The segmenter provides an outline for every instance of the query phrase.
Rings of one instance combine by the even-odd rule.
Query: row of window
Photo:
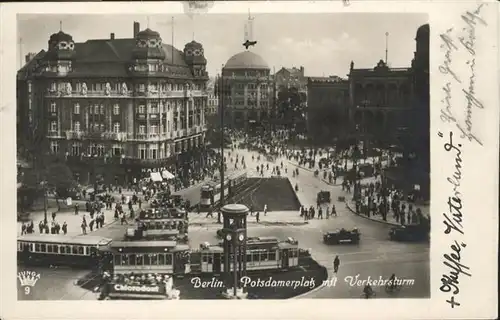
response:
[[[136,254],[130,253],[132,254],[114,254],[113,262],[115,266],[143,266],[166,265],[173,265],[173,259],[172,254],[168,253],[150,254]]]
[[[246,85],[242,83],[235,83],[234,86],[235,89],[243,90],[245,87],[249,90],[257,90],[259,87],[261,91],[267,91],[268,89],[268,85],[266,84],[262,84],[259,86],[258,84],[250,83],[246,84]]]
[[[118,144],[114,144],[109,150],[103,144],[91,144],[85,149],[80,142],[73,143],[68,151],[68,155],[75,156],[80,156],[84,150],[86,154],[101,156],[107,155],[110,156],[121,156],[124,152],[123,147]],[[138,157],[141,159],[162,159],[169,156],[170,146],[165,147],[165,144],[162,143],[158,144],[138,144]],[[177,153],[186,148],[187,144],[187,139],[186,142],[177,142],[172,145],[172,152]],[[60,145],[59,141],[50,141],[50,149],[53,154],[58,154],[60,150]],[[200,145],[202,140],[200,136],[191,142],[195,145]]]
[[[30,251],[28,252],[39,253],[55,254],[72,255],[84,255],[89,256],[92,252],[96,254],[96,248],[91,246],[71,245],[63,245],[49,244],[39,243],[17,242],[18,252]]]
[[[201,114],[194,115],[190,114],[188,118],[188,124],[186,124],[185,117],[181,116],[180,122],[176,119],[173,120],[173,127],[171,129],[170,120],[165,121],[162,126],[154,125],[150,125],[148,130],[146,130],[146,125],[138,125],[137,130],[138,134],[147,134],[156,135],[161,134],[168,132],[186,129],[194,126],[198,126],[202,125],[202,119]],[[101,122],[94,121],[88,123],[88,129],[95,132],[105,132],[107,127],[105,123]],[[72,122],[72,131],[77,132],[81,132],[83,128],[80,121],[77,120]],[[118,133],[122,132],[121,123],[119,122],[113,122],[111,129],[113,133]],[[50,122],[49,129],[50,132],[59,132],[58,125],[59,125],[57,121],[54,120]]]
[[[171,108],[182,108],[184,103],[180,100],[176,101],[178,102],[173,101],[167,103],[165,109],[163,104],[152,103],[147,107],[148,113],[163,113]],[[102,105],[90,105],[88,108],[89,114],[100,115],[98,114],[105,115],[105,106],[101,104]],[[207,104],[204,100],[195,99],[193,104],[197,112],[201,112],[201,108]],[[112,110],[112,115],[120,115],[120,104],[114,104]],[[75,103],[73,107],[73,114],[81,114],[82,111],[79,103]],[[49,108],[49,112],[53,113],[57,113],[57,102],[52,101]],[[137,113],[144,114],[146,113],[146,105],[139,105],[137,108]],[[31,98],[29,101],[29,108],[31,108]]]
[[[198,84],[200,83],[192,84],[182,84],[162,82],[152,82],[148,84],[142,83],[136,85],[136,90],[142,92],[147,91],[145,89],[149,87],[152,91],[160,89],[163,91],[181,91],[189,89],[194,90],[203,90],[206,88],[206,84]],[[111,83],[85,83],[88,91],[105,91],[109,86],[109,90],[119,92],[125,88],[130,88],[133,86],[131,84],[123,83]],[[52,82],[50,86],[50,90],[53,91],[62,90],[66,89],[68,83],[60,82],[61,83]],[[79,82],[74,85],[74,90],[72,91],[81,92],[82,91],[84,84],[83,82]],[[31,88],[28,89],[31,91]]]

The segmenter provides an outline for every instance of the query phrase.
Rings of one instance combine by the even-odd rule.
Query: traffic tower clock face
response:
[[[232,239],[232,235],[231,234],[227,234],[226,236],[226,240],[229,241],[233,240]]]
[[[243,236],[245,235],[241,234],[238,236],[238,240],[241,241],[243,241],[245,237]]]

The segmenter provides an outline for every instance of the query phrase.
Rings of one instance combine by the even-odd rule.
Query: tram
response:
[[[113,276],[117,274],[127,275],[131,273],[135,275],[146,274],[159,274],[182,275],[190,272],[190,266],[189,262],[190,250],[189,246],[185,244],[179,244],[175,241],[115,241],[99,249],[102,259],[101,263],[103,272],[104,270]]]
[[[23,264],[28,265],[41,265],[45,266],[58,265],[87,268],[94,268],[98,265],[100,260],[98,252],[99,248],[107,245],[111,243],[111,239],[90,235],[76,236],[45,234],[26,234],[18,237],[17,241],[18,261]]]
[[[294,238],[289,238],[285,241],[281,241],[274,237],[251,237],[247,239],[246,262],[246,271],[275,270],[287,270],[298,266],[298,258],[299,252],[298,243]],[[191,252],[191,267],[192,273],[212,273],[219,274],[224,272],[224,260],[222,244],[212,245],[208,243],[201,244],[199,250]],[[229,258],[231,262],[233,257],[232,253]]]
[[[139,219],[135,227],[127,229],[125,237],[126,240],[171,240],[175,241],[177,240],[188,241],[188,221],[184,219],[174,218],[167,218],[165,219]]]
[[[221,193],[222,185],[220,181],[212,181],[201,187],[200,203],[199,210],[206,210],[208,209],[221,200]],[[242,185],[247,179],[247,175],[246,171],[240,171],[233,174],[224,179],[224,194],[226,198],[232,190],[237,187]]]

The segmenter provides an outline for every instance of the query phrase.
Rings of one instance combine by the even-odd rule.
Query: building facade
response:
[[[230,92],[224,94],[222,103],[224,112],[224,124],[228,127],[248,130],[250,127],[261,124],[269,120],[274,96],[274,82],[267,63],[258,55],[249,51],[244,51],[233,56],[229,59],[222,69],[222,74],[224,86],[229,88]]]
[[[321,143],[331,143],[333,138],[341,135],[345,128],[346,121],[349,113],[349,90],[348,81],[336,76],[328,77],[308,77],[307,88],[307,128],[310,138],[318,142],[323,139],[331,139],[328,141],[321,141]]]
[[[144,176],[149,172],[169,168],[181,175],[193,161],[185,158],[204,144],[206,127],[205,122],[205,110],[207,106],[206,84],[208,77],[202,44],[193,41],[185,45],[182,52],[171,46],[163,43],[160,34],[149,29],[141,31],[139,24],[135,22],[133,38],[116,39],[113,33],[108,39],[89,40],[83,43],[75,43],[72,36],[61,31],[50,36],[47,51],[43,50],[18,72],[18,94],[19,130],[24,133],[34,127],[44,133],[47,153],[64,158],[78,179],[83,182],[98,174],[102,175],[106,181],[125,183]]]
[[[389,68],[383,60],[380,60],[374,68],[368,69],[355,69],[352,61],[349,75],[349,95],[350,99],[349,104],[350,108],[349,117],[352,128],[354,128],[367,139],[372,141],[377,140],[382,140],[386,142],[396,138],[397,132],[408,128],[408,113],[412,110],[413,92],[412,70],[409,68]]]
[[[294,67],[292,68],[288,68],[282,67],[279,71],[275,73],[276,86],[279,91],[282,88],[297,88],[299,92],[307,92],[308,79],[304,76],[304,67],[302,66],[299,68]]]

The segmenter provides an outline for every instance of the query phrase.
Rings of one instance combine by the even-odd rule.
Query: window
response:
[[[275,261],[276,259],[276,253],[275,251],[271,251],[270,253],[269,251],[269,258],[267,258],[271,261]]]
[[[119,115],[120,113],[120,108],[119,104],[114,104],[113,109],[113,115]]]
[[[100,145],[97,145],[96,149],[98,157],[99,156],[103,156],[105,153],[105,148],[104,146],[99,144]]]
[[[159,111],[158,105],[155,103],[154,103],[150,105],[150,113],[158,113]]]
[[[71,153],[73,156],[77,156],[80,155],[82,146],[80,142],[77,142],[72,144]]]
[[[139,125],[139,134],[145,134],[146,132],[146,126],[144,125]]]
[[[57,89],[57,84],[54,82],[52,82],[50,86],[50,90],[51,92],[55,92]]]
[[[104,105],[100,105],[100,114],[103,115],[104,115]]]
[[[28,100],[28,109],[31,110],[32,110],[32,100],[30,97]]]
[[[66,255],[67,254],[71,254],[72,252],[72,246],[69,245],[65,246]]]
[[[139,84],[138,89],[139,92],[144,92],[145,90],[145,85],[143,84]]]
[[[40,245],[41,244],[37,243],[35,245],[35,250],[36,252],[40,252]]]
[[[166,157],[165,152],[165,147],[163,143],[160,145],[159,158],[162,159]]]
[[[77,103],[75,103],[74,108],[74,114],[80,114],[80,105]]]
[[[120,265],[121,265],[122,260],[121,258],[122,256],[118,254],[114,255],[114,264],[115,266]]]
[[[144,259],[143,263],[146,267],[147,266],[151,265],[151,262],[150,255],[146,254],[147,255],[144,255],[143,259]]]
[[[172,255],[170,254],[165,254],[165,264],[168,265],[172,265]]]
[[[260,255],[260,260],[263,261],[267,261],[268,259],[268,252],[262,252]]]
[[[156,125],[151,125],[150,128],[150,134],[151,134],[155,135],[159,133],[158,130],[158,126]]]
[[[252,254],[247,254],[246,257],[246,262],[252,262]]]
[[[61,254],[66,254],[66,249],[65,251],[66,247],[64,246],[60,246],[59,251]]]
[[[51,102],[50,105],[50,112],[52,113],[56,113],[57,111],[57,109],[56,102]]]
[[[52,253],[53,251],[53,246],[51,245],[47,245],[47,253]]]
[[[158,264],[161,265],[165,265],[165,254],[159,254],[158,257]]]
[[[96,105],[94,107],[94,114],[97,115],[99,114],[99,107],[100,106]]]
[[[135,266],[136,264],[136,255],[134,254],[129,254],[129,265],[131,265]]]
[[[47,251],[46,248],[46,244],[40,244],[40,251],[42,252],[46,252]]]
[[[28,93],[31,93],[32,91],[32,85],[31,81],[29,82],[28,83]]]
[[[128,255],[122,255],[121,258],[122,256],[122,260],[121,265],[129,265],[129,259]]]
[[[141,266],[139,265],[143,265],[143,255],[141,254],[137,254],[136,257],[136,265]]]
[[[119,133],[120,131],[120,124],[119,122],[115,122],[113,125],[113,132],[115,133]]]
[[[59,131],[58,130],[57,125],[57,121],[51,121],[50,124],[50,131],[55,132]]]
[[[139,155],[140,159],[146,159],[146,148],[144,144],[140,144],[139,147]]]
[[[78,121],[74,121],[73,126],[73,130],[76,132],[80,132],[81,128],[80,126],[80,122]]]
[[[145,105],[139,105],[138,109],[138,113],[141,114],[142,114],[146,113],[146,109]]]
[[[114,144],[112,148],[113,156],[120,156],[122,153],[122,149],[120,145],[116,144]]]
[[[158,263],[158,254],[153,254],[149,255],[150,257],[150,264],[153,265],[157,265]]]
[[[156,145],[150,145],[150,150],[149,148],[150,154],[150,159],[157,159],[158,157],[158,146]]]

